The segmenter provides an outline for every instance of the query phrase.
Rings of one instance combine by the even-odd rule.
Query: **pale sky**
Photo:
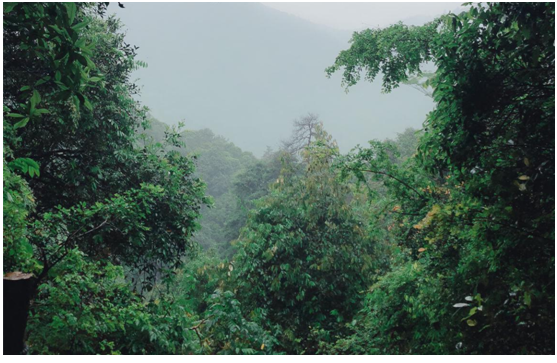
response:
[[[287,2],[269,3],[264,4],[275,9],[297,16],[315,23],[338,29],[354,31],[372,27],[383,27],[404,19],[415,20],[419,23],[421,19],[429,20],[435,16],[459,9],[463,2],[414,2],[406,3],[398,2],[353,3],[347,2],[325,3],[291,3]]]

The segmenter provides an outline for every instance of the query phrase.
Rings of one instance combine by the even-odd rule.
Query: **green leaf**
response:
[[[525,292],[524,297],[524,303],[529,307],[531,307],[531,302],[532,302],[531,298],[531,294],[529,292]]]
[[[76,4],[72,2],[67,2],[69,3],[65,3],[66,8],[68,17],[69,19],[69,23],[72,24],[75,18],[76,12],[77,11]]]
[[[85,27],[86,26],[90,23],[90,20],[86,20],[73,26],[72,28],[74,31],[78,31]]]
[[[23,119],[15,124],[14,127],[15,129],[23,127],[28,123],[29,119],[29,117],[27,117]]]
[[[477,321],[473,319],[469,319],[468,321],[467,319],[467,325],[471,327],[473,327],[477,325]]]
[[[86,61],[87,65],[90,69],[96,69],[96,65],[95,64],[89,57],[85,55],[84,57]]]
[[[84,102],[83,102],[85,107],[90,111],[92,111],[93,107],[91,103],[90,102],[87,97],[84,96]]]
[[[17,118],[24,118],[25,116],[21,114],[17,113],[11,113],[7,115],[8,117]]]
[[[6,14],[12,11],[19,3],[17,2],[5,2],[3,6],[3,10],[4,14]]]
[[[79,48],[83,48],[85,45],[86,39],[84,38],[80,38],[75,44],[75,46]]]
[[[49,80],[50,80],[50,77],[48,76],[45,77],[40,79],[35,83],[35,86],[37,86],[41,85],[45,83]]]
[[[37,90],[33,90],[33,94],[30,101],[31,103],[31,108],[33,108],[38,104],[40,103],[41,99],[41,97],[38,91]]]
[[[79,112],[80,110],[80,102],[77,96],[74,95],[72,98],[75,108],[76,106],[76,111]]]
[[[9,167],[13,170],[18,170],[24,173],[28,173],[32,177],[36,175],[39,176],[40,172],[39,164],[32,159],[28,158],[18,158],[9,163]]]
[[[57,26],[53,24],[54,25],[49,25],[49,27],[59,34],[61,35],[62,34],[62,30]]]
[[[33,114],[35,115],[48,114],[50,110],[42,108],[44,109],[36,109]]]

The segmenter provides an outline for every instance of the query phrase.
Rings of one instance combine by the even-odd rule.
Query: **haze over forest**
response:
[[[347,94],[341,86],[341,74],[335,74],[328,80],[324,71],[340,51],[348,47],[352,31],[336,29],[317,24],[258,3],[128,3],[124,9],[113,7],[108,8],[119,16],[127,30],[126,41],[139,47],[137,58],[149,64],[133,73],[142,87],[141,101],[151,109],[154,117],[170,125],[185,121],[186,128],[195,130],[207,128],[227,138],[243,149],[261,157],[267,146],[277,149],[280,141],[290,136],[292,121],[309,112],[318,114],[329,132],[334,136],[343,152],[372,138],[391,138],[408,127],[419,128],[433,105],[432,99],[409,87],[402,86],[389,94],[381,94],[381,79],[352,87]],[[433,19],[438,14],[433,13],[428,16],[419,15],[401,21],[416,25]]]

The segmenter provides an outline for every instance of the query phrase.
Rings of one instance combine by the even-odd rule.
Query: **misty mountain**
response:
[[[230,217],[236,212],[237,197],[233,192],[234,177],[258,161],[252,153],[244,151],[225,138],[214,133],[207,128],[198,130],[186,130],[181,133],[185,148],[173,148],[183,155],[195,156],[196,162],[196,174],[206,183],[206,194],[212,198],[212,207],[202,206],[202,214],[199,220],[201,229],[195,233],[194,240],[205,249],[215,249],[220,255],[225,256],[233,252],[229,242],[238,237],[238,231],[241,226],[229,227],[228,225],[234,218]],[[150,137],[155,142],[163,142],[168,125],[150,116],[150,129],[145,130],[141,129],[137,131]]]
[[[142,102],[149,107],[155,117],[169,124],[184,120],[188,129],[208,128],[226,137],[243,149],[261,155],[267,146],[275,147],[289,135],[293,119],[310,112],[319,114],[326,128],[338,142],[342,152],[373,138],[383,139],[392,136],[408,127],[419,128],[433,105],[432,101],[412,88],[403,86],[387,95],[380,92],[380,82],[358,84],[346,94],[340,83],[340,77],[326,78],[324,69],[333,63],[338,52],[349,47],[350,32],[340,31],[312,23],[256,3],[127,3],[125,9],[111,7],[123,21],[127,29],[127,41],[139,47],[138,58],[148,63],[148,67],[137,71],[138,84],[142,86]]]

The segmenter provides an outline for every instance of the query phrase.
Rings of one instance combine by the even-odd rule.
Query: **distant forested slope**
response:
[[[226,228],[233,215],[237,205],[237,198],[233,192],[234,176],[257,162],[257,158],[252,153],[244,151],[223,137],[215,134],[210,129],[186,130],[181,133],[182,140],[185,144],[185,148],[175,148],[183,155],[196,156],[197,173],[207,185],[207,194],[213,198],[213,207],[202,207],[202,217],[200,218],[201,230],[195,234],[195,240],[205,249],[215,248],[222,255],[229,255],[231,250],[230,240],[236,238],[239,228]],[[151,128],[142,132],[153,137],[153,141],[162,142],[165,136],[165,131],[169,126],[151,116]]]

